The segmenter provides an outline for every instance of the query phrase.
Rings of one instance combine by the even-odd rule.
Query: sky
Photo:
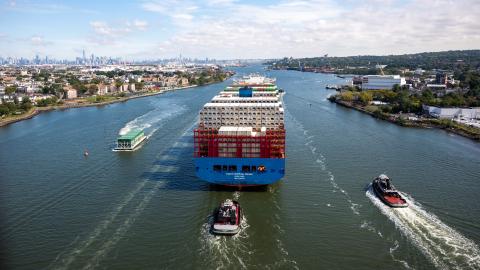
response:
[[[0,0],[0,57],[32,57],[36,55],[62,59],[72,59],[82,55],[83,50],[89,55],[120,57],[127,60],[137,60],[167,58],[180,56],[195,58],[239,59],[294,57],[365,55],[382,55],[451,50],[480,49],[480,0],[359,0],[273,1],[207,0],[203,1],[151,0],[126,1],[122,0],[70,1],[36,0]]]

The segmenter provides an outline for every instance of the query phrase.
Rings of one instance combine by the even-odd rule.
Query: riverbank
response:
[[[191,86],[180,87],[151,92],[146,92],[129,96],[124,97],[116,96],[112,96],[113,99],[107,101],[97,102],[92,102],[85,99],[76,100],[71,102],[67,102],[63,104],[44,107],[35,107],[23,114],[10,116],[0,120],[0,127],[15,123],[20,121],[30,119],[43,112],[55,110],[62,110],[66,109],[86,107],[99,106],[103,106],[115,103],[124,102],[128,101],[128,100],[158,95],[169,92],[174,91],[196,87],[199,85],[189,85]],[[205,85],[209,84],[218,83],[217,82],[203,84]]]
[[[364,106],[357,103],[344,101],[331,98],[330,101],[342,106],[356,110],[370,115],[375,118],[387,121],[404,127],[423,128],[433,128],[442,129],[449,132],[480,142],[480,129],[468,126],[446,119],[425,118],[419,117],[406,117],[396,114],[384,113],[379,110],[373,110],[368,106]]]

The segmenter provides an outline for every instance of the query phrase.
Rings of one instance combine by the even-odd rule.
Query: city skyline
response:
[[[168,0],[124,2],[104,1],[97,3],[90,1],[77,2],[69,1],[0,1],[0,9],[4,15],[0,20],[4,27],[0,32],[0,56],[33,58],[39,54],[42,58],[71,59],[81,56],[84,50],[90,54],[123,59],[128,61],[177,57],[181,54],[188,58],[244,59],[292,57],[309,57],[325,55],[337,56],[373,54],[378,55],[413,53],[427,51],[478,49],[480,44],[480,21],[476,19],[480,11],[480,2],[468,0],[454,1],[413,0],[409,1],[348,0],[336,1],[263,1],[259,3],[252,1],[218,0],[201,1],[183,1]]]

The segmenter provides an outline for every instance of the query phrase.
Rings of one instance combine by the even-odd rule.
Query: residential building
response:
[[[66,98],[69,99],[73,99],[77,98],[77,90],[76,90],[72,88],[68,88],[67,90],[66,88]]]
[[[182,77],[180,80],[180,85],[183,86],[188,86],[189,83],[187,78]]]
[[[437,74],[436,72],[435,80],[435,84],[447,84],[448,78],[448,77],[447,73],[442,72],[438,72]]]
[[[107,86],[103,84],[100,84],[96,87],[98,88],[97,93],[97,95],[106,95],[109,91],[108,86]]]

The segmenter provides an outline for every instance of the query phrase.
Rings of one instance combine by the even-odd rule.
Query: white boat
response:
[[[133,151],[137,149],[147,138],[145,135],[143,130],[141,130],[136,129],[128,132],[128,133],[117,138],[117,144],[114,150],[115,151]]]

